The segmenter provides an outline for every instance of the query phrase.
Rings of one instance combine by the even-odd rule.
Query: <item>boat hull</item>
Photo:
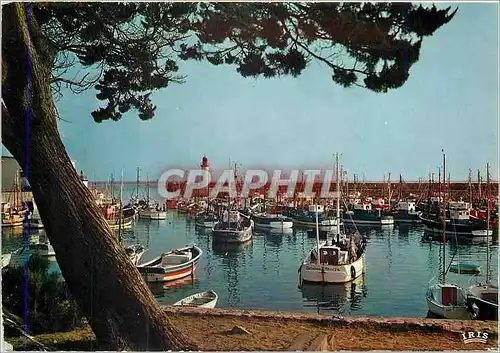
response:
[[[162,211],[160,212],[155,212],[150,215],[150,219],[153,220],[165,220],[167,215],[167,213]]]
[[[365,265],[365,254],[363,253],[359,259],[349,264],[333,266],[329,265],[320,265],[304,262],[300,269],[300,282],[313,283],[344,283],[352,281],[363,274]]]
[[[475,285],[468,288],[468,292],[467,301],[469,311],[472,315],[472,318],[478,320],[483,320],[498,321],[498,287],[494,286],[482,285]],[[484,296],[484,294],[488,294],[489,298]]]
[[[446,235],[453,235],[472,237],[491,237],[493,234],[493,230],[488,230],[487,227],[479,224],[474,224],[468,223],[464,224],[447,221],[446,223],[445,230]],[[441,221],[437,221],[426,218],[421,216],[420,218],[424,226],[426,231],[434,233],[438,233],[442,234],[443,230],[443,226]]]
[[[43,223],[39,220],[29,220],[28,222],[24,222],[23,225],[24,228],[29,229],[43,229],[44,227]]]
[[[256,221],[254,221],[255,223],[255,227],[269,229],[289,229],[293,228],[293,221],[271,221],[267,223],[260,222]]]
[[[145,280],[149,283],[175,281],[190,276],[194,276],[198,262],[202,254],[202,250],[196,246],[192,246],[174,250],[164,255],[172,254],[177,251],[188,251],[192,253],[192,258],[186,262],[166,267],[161,266],[161,262],[163,258],[163,254],[149,262],[136,266]]]
[[[196,220],[195,222],[195,226],[202,228],[210,228],[210,229],[214,227],[217,223],[217,221],[204,221]]]
[[[177,306],[207,308],[215,308],[218,300],[218,295],[214,291],[210,290],[205,292],[195,294],[191,296],[185,298],[173,304],[173,306]]]
[[[251,229],[240,230],[242,231],[234,230],[212,230],[213,236],[213,242],[234,243],[244,243],[250,241],[252,238],[252,233]]]
[[[189,276],[193,276],[196,270],[197,265],[190,265],[186,268],[184,268],[177,271],[171,271],[154,273],[152,269],[145,269],[144,271],[140,271],[146,281],[150,283],[161,282],[168,282],[178,280]]]
[[[250,220],[249,225],[247,222],[245,228],[241,229],[230,229],[224,228],[222,223],[218,223],[217,226],[212,229],[213,242],[226,243],[246,243],[252,239],[252,230],[254,226],[254,222]]]
[[[457,289],[457,303],[454,305],[444,305],[441,299],[442,297],[442,289],[443,285],[437,284],[428,288],[426,295],[426,299],[429,312],[436,316],[447,319],[465,320],[469,320],[472,316],[467,311],[466,303],[465,299],[465,295],[462,289],[456,286],[452,285],[444,285],[448,288],[452,287]]]

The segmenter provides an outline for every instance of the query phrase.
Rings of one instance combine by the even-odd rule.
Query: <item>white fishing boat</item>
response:
[[[147,251],[142,245],[138,244],[134,244],[134,245],[127,246],[126,245],[125,250],[130,259],[134,265],[137,265],[139,262],[144,253]]]
[[[23,224],[24,228],[31,229],[43,229],[44,227],[43,223],[42,223],[40,215],[38,211],[38,209],[35,202],[33,200],[33,210],[26,221],[25,220]]]
[[[320,242],[319,237],[319,223],[317,220],[316,227],[316,248],[312,249],[304,260],[299,269],[300,276],[299,281],[300,285],[305,282],[326,284],[327,283],[344,283],[349,282],[357,278],[364,272],[366,241],[358,232],[347,236],[343,230],[337,228],[337,237],[328,241]],[[337,215],[336,219],[340,219],[340,202],[341,194],[340,190],[339,161],[339,157],[337,153]],[[319,212],[317,207],[316,212],[316,217]]]
[[[191,245],[164,253],[152,260],[143,264],[137,265],[138,270],[144,277],[147,282],[161,282],[177,280],[194,274],[197,265],[202,254],[202,250],[195,245]]]
[[[189,307],[210,308],[215,308],[218,300],[218,296],[216,292],[212,290],[208,290],[210,291],[201,292],[187,297],[173,304],[173,306],[185,306]]]
[[[2,269],[7,266],[8,266],[11,260],[11,258],[12,254],[10,253],[6,254],[2,254]]]
[[[166,211],[154,210],[150,213],[150,219],[153,220],[165,220],[167,216],[167,212]]]
[[[443,258],[441,266],[441,279],[439,283],[433,283],[434,277],[430,282],[426,294],[426,299],[429,312],[436,316],[448,319],[457,319],[466,320],[471,318],[471,314],[467,312],[467,296],[465,290],[461,287],[455,284],[447,283],[446,278],[447,269],[446,262],[446,218],[446,207],[445,209],[446,202],[443,196],[442,213],[442,224],[443,222],[442,231],[443,238],[442,241],[442,248]],[[446,161],[444,153],[443,155],[443,176],[445,175],[446,167]],[[446,195],[446,191],[442,194]]]
[[[426,298],[428,306],[428,309],[432,314],[442,318],[450,319],[465,320],[470,319],[470,315],[467,311],[466,303],[467,297],[464,289],[457,285],[449,283],[435,283],[437,284],[430,285],[426,293]]]
[[[24,246],[16,250],[10,254],[10,260],[8,264],[9,266],[18,267],[25,265],[29,258],[35,253],[43,257],[55,257],[55,252],[48,239],[46,243],[39,243],[35,241],[29,244],[28,247]]]
[[[491,274],[490,243],[488,238],[487,240],[487,250],[486,254],[487,260],[486,281],[483,283],[477,283],[470,285],[467,289],[467,305],[469,313],[471,313],[473,319],[482,320],[489,320],[498,321],[498,313],[499,309],[498,302],[498,287],[491,282]],[[491,200],[491,191],[490,182],[489,163],[487,169],[488,204],[487,213],[487,229],[489,233],[490,228]]]

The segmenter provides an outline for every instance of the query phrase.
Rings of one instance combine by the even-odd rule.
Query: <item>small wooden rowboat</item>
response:
[[[163,254],[148,262],[143,264],[137,265],[138,270],[143,276],[147,282],[163,282],[177,280],[194,274],[199,260],[202,254],[202,250],[194,244],[183,248],[173,250]]]
[[[218,300],[218,294],[212,290],[208,290],[210,291],[201,292],[187,297],[173,304],[173,306],[186,306],[190,307],[211,308],[215,308],[216,304]]]
[[[480,273],[480,265],[476,264],[459,263],[455,263],[450,265],[450,271],[455,273],[466,274],[476,274]]]

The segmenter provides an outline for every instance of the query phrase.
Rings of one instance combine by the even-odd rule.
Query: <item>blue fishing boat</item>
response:
[[[241,215],[238,211],[225,211],[223,215],[222,220],[215,225],[212,230],[213,238],[213,242],[232,243],[244,243],[252,239],[252,231],[254,222],[250,219]]]
[[[289,229],[293,227],[293,220],[290,218],[282,215],[278,215],[262,213],[263,214],[256,214],[251,216],[251,218],[254,222],[256,228],[279,229]]]
[[[202,228],[208,228],[212,229],[217,223],[218,222],[218,218],[214,213],[208,212],[200,212],[202,213],[197,213],[195,217],[195,226]]]
[[[388,225],[394,224],[394,218],[390,215],[385,215],[381,209],[377,209],[373,210],[370,203],[366,202],[355,204],[352,209],[346,212],[344,218],[344,222],[348,223],[365,224]]]
[[[493,231],[488,226],[487,224],[471,220],[469,212],[469,207],[468,203],[462,202],[450,202],[446,212],[447,214],[445,218],[445,229],[446,235],[470,237],[492,237]],[[442,232],[443,228],[443,221],[440,213],[435,213],[427,212],[419,216],[427,231],[438,233]]]
[[[314,227],[316,226],[316,219],[315,206],[311,204],[307,210],[300,210],[292,209],[284,212],[285,215],[292,219],[294,223],[305,226]],[[318,223],[321,228],[328,227],[334,227],[339,225],[339,222],[341,226],[341,223],[337,218],[333,217],[329,217],[325,216],[324,206],[318,204]]]
[[[399,201],[396,211],[392,212],[392,216],[395,222],[400,223],[422,223],[420,218],[421,212],[416,210],[416,203],[413,201]]]

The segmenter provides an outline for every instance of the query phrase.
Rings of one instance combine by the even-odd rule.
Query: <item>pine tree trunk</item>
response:
[[[55,250],[57,262],[73,296],[86,316],[99,342],[108,349],[119,350],[182,350],[196,349],[172,325],[137,270],[115,238],[96,204],[90,191],[83,185],[68,156],[57,129],[57,121],[50,84],[52,61],[49,48],[44,47],[33,17],[29,34],[27,22],[27,3],[12,3],[3,7],[2,44],[2,142],[20,164],[28,179],[49,239]],[[31,67],[28,73],[28,59]]]

